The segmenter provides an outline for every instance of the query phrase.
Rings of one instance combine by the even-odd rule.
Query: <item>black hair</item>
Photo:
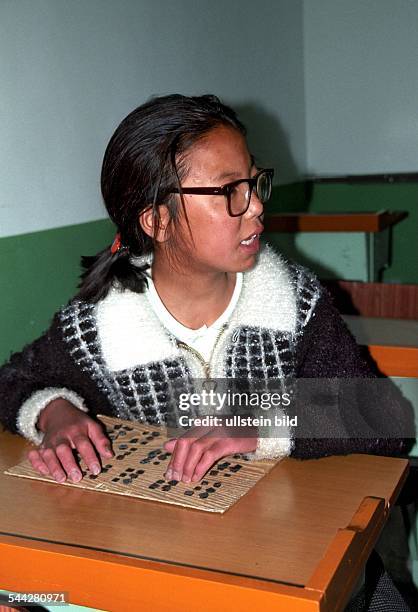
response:
[[[155,220],[160,221],[159,204],[165,204],[169,212],[169,223],[175,226],[178,212],[178,199],[170,191],[179,188],[181,201],[184,206],[180,183],[187,173],[186,155],[190,147],[212,130],[221,125],[231,126],[242,134],[246,134],[245,128],[231,108],[225,105],[214,95],[188,97],[176,94],[153,98],[130,113],[119,125],[106,148],[101,173],[101,190],[106,208],[120,235],[122,248],[112,254],[109,246],[93,257],[82,257],[83,270],[77,298],[94,303],[105,297],[115,280],[123,287],[139,293],[145,290],[148,264],[140,266],[131,259],[154,251],[154,239],[143,231],[139,222],[139,214],[151,206]]]

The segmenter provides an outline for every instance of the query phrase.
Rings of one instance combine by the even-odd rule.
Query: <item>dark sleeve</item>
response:
[[[101,413],[108,414],[112,413],[111,407],[105,395],[101,393],[93,379],[79,368],[69,353],[61,332],[59,316],[55,315],[50,328],[39,338],[19,352],[12,355],[9,361],[0,368],[0,420],[5,427],[12,432],[17,433],[17,419],[21,405],[36,392],[48,388],[65,388],[79,395],[83,400],[90,413],[94,414]]]
[[[354,453],[362,453],[384,455],[406,455],[412,445],[415,434],[413,407],[389,378],[377,378],[368,364],[362,357],[358,345],[325,290],[323,290],[311,317],[304,329],[297,347],[297,379],[297,394],[305,398],[296,402],[296,410],[301,414],[294,432],[295,437],[292,457],[307,458]]]

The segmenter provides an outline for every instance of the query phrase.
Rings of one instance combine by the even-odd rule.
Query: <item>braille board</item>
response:
[[[163,445],[167,438],[165,428],[157,427],[100,415],[99,418],[104,425],[111,440],[114,456],[102,461],[102,470],[98,476],[91,474],[81,459],[80,464],[84,477],[78,484],[67,480],[62,485],[162,502],[205,511],[223,513],[244,495],[275,465],[276,461],[250,461],[239,454],[222,458],[210,469],[200,481],[189,483],[165,480],[164,476],[171,454],[165,451]],[[6,470],[5,474],[56,483],[52,477],[43,475],[32,468],[29,460],[25,460],[17,465]]]

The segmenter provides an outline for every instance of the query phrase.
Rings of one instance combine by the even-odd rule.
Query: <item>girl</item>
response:
[[[109,215],[119,230],[112,245],[93,258],[84,258],[85,270],[77,297],[55,315],[49,331],[10,360],[0,371],[0,414],[7,427],[40,445],[28,454],[34,468],[62,482],[68,478],[77,483],[83,476],[72,452],[76,449],[94,474],[101,471],[101,460],[112,455],[110,442],[94,416],[99,413],[156,424],[166,423],[173,396],[194,377],[241,378],[253,381],[286,380],[293,378],[366,378],[372,376],[349,332],[314,275],[301,267],[287,262],[259,239],[263,229],[264,206],[270,198],[273,170],[258,168],[247,147],[244,127],[233,111],[213,96],[189,97],[171,95],[154,99],[134,110],[118,127],[106,150],[101,177],[102,193]],[[405,441],[395,431],[387,436],[299,438],[290,425],[280,436],[252,429],[238,436],[225,427],[194,428],[189,434],[165,444],[172,456],[165,478],[188,482],[199,480],[218,458],[235,453],[249,453],[250,458],[296,457],[303,458],[350,452],[398,454],[405,450]],[[404,427],[406,416],[400,403],[391,405],[391,427]],[[371,422],[380,420],[381,406],[375,401],[358,418]],[[352,412],[337,416],[347,427],[355,418]]]

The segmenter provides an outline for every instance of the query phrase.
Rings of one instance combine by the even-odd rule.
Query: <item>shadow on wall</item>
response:
[[[247,127],[248,132],[247,137],[250,150],[256,158],[256,163],[265,167],[274,167],[275,171],[275,176],[274,180],[275,184],[280,183],[288,183],[296,180],[300,180],[300,172],[293,157],[289,144],[289,139],[287,135],[276,116],[271,114],[258,105],[249,103],[248,104],[236,105],[234,107],[239,117]]]
[[[277,117],[256,104],[249,103],[240,105],[234,105],[236,112],[248,129],[248,142],[250,150],[255,157],[257,164],[262,167],[275,167],[275,185],[271,203],[265,210],[268,215],[270,210],[276,212],[294,210],[301,212],[309,212],[309,205],[312,194],[312,186],[308,183],[304,182],[304,178],[294,159],[289,142],[289,138]],[[314,255],[308,256],[297,247],[295,234],[266,234],[264,239],[270,243],[286,257],[306,267],[311,268],[322,278],[338,278],[332,269],[317,261]],[[287,196],[287,186],[282,184],[298,180],[300,188],[296,190],[290,190],[292,195]],[[288,197],[295,197],[297,203],[288,201]],[[284,195],[285,202],[280,201]],[[277,188],[277,183],[281,184]]]

